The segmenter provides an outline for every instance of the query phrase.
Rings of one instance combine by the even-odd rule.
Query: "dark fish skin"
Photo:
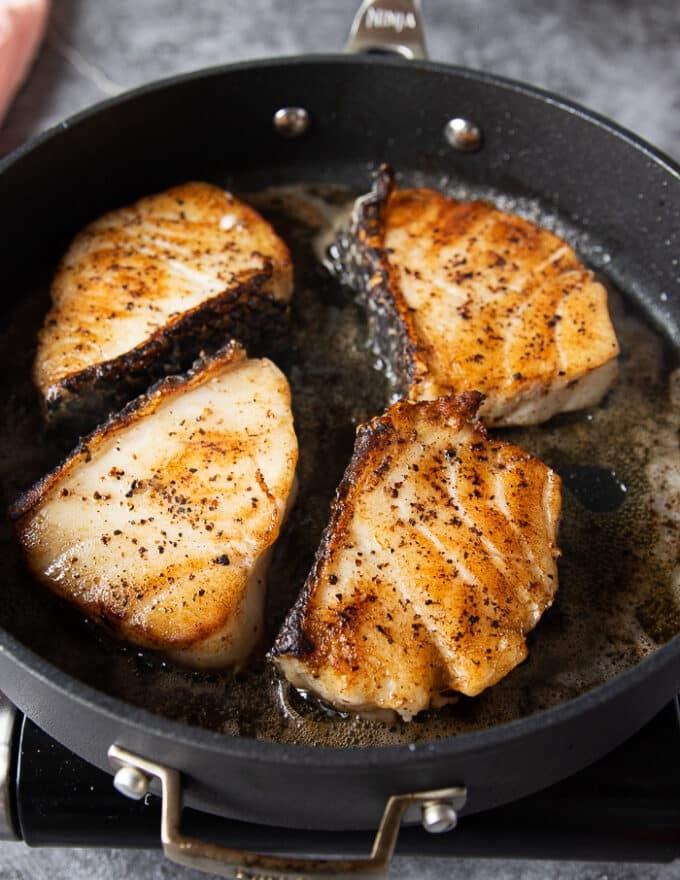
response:
[[[90,446],[103,440],[113,431],[117,431],[132,423],[139,414],[149,407],[150,401],[170,396],[177,390],[195,381],[203,375],[217,367],[237,363],[247,357],[246,350],[236,340],[231,340],[213,355],[205,356],[195,361],[191,368],[182,374],[172,374],[156,381],[145,392],[134,397],[121,410],[109,414],[103,422],[85,436],[81,437],[65,461],[61,462],[37,481],[8,507],[8,518],[15,523],[39,505],[49,491],[62,477],[67,466],[71,467],[73,462],[78,459],[87,460],[90,455]]]
[[[342,235],[339,244],[343,272],[366,309],[370,338],[387,365],[399,395],[406,397],[411,387],[426,370],[421,354],[412,315],[391,284],[383,243],[385,214],[389,198],[396,186],[394,168],[383,164],[375,176],[372,190],[356,201],[348,234]]]
[[[266,271],[251,278],[200,306],[185,313],[174,323],[155,332],[145,343],[114,359],[99,363],[62,379],[43,400],[45,418],[49,424],[83,431],[164,377],[184,371],[200,351],[215,352],[230,337],[234,337],[250,350],[259,351],[264,340],[276,339],[288,318],[288,305],[265,292],[261,289],[271,277],[271,266]]]

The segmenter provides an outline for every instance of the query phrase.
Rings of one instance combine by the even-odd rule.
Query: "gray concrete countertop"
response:
[[[318,0],[311,2],[260,0],[55,0],[44,50],[0,131],[0,156],[77,110],[146,81],[200,67],[263,56],[341,50],[359,0]],[[428,48],[432,58],[521,79],[571,98],[629,127],[676,159],[680,159],[680,8],[676,0],[551,0],[455,0],[424,0]],[[30,850],[21,843],[0,845],[0,880],[110,880],[121,877],[161,880],[198,879],[206,875],[171,866],[156,852],[65,850]],[[533,861],[454,860],[398,858],[389,876],[405,880],[447,878],[514,880],[643,880],[680,878],[680,862],[665,866]]]

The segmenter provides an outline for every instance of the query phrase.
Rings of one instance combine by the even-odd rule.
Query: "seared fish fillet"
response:
[[[278,638],[273,654],[279,669],[297,688],[310,691],[340,710],[372,714],[392,710],[408,720],[425,708],[441,706],[461,693],[473,697],[502,678],[527,656],[525,637],[552,602],[557,588],[556,533],[561,504],[560,478],[536,458],[518,447],[488,436],[481,424],[473,421],[482,396],[471,391],[459,397],[414,403],[403,400],[359,429],[353,457],[338,490],[329,523],[307,581]]]
[[[39,580],[94,619],[108,624],[116,634],[139,645],[161,650],[180,662],[197,667],[242,666],[262,631],[263,596],[268,551],[276,540],[293,492],[297,452],[288,384],[281,372],[268,360],[248,360],[242,348],[232,343],[213,357],[203,360],[186,376],[165,379],[84,440],[78,449],[61,465],[25,494],[10,511],[29,566]]]
[[[215,349],[234,337],[247,344],[277,329],[292,292],[292,266],[288,249],[258,213],[223,190],[206,183],[186,183],[102,216],[78,234],[61,262],[51,285],[52,306],[40,333],[33,380],[43,394],[48,417],[77,414],[81,410],[98,413],[113,402],[123,403],[150,384],[150,380],[186,366],[205,346]]]
[[[538,424],[557,413],[597,405],[616,377],[618,345],[608,312],[606,290],[580,263],[572,249],[559,237],[521,218],[505,213],[482,201],[460,203],[428,188],[396,190],[390,168],[382,167],[372,192],[355,202],[348,254],[348,272],[366,299],[375,342],[401,384],[401,391],[413,400],[432,399],[442,395],[478,389],[486,396],[479,414],[489,426]]]

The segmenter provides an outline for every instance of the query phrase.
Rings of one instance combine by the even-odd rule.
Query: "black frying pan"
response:
[[[75,117],[13,154],[0,165],[0,254],[5,322],[11,321],[15,304],[48,273],[74,233],[98,213],[189,178],[230,179],[240,192],[292,181],[332,181],[365,191],[370,167],[387,160],[409,177],[435,182],[444,177],[534,199],[603,245],[589,255],[666,340],[671,351],[680,350],[680,296],[675,259],[680,250],[680,172],[674,164],[629,133],[561,99],[517,83],[465,69],[386,57],[316,56],[240,64],[190,74],[139,89]],[[579,769],[627,738],[659,709],[680,687],[680,638],[675,637],[642,662],[583,695],[508,724],[410,747],[345,749],[292,746],[223,735],[165,719],[99,691],[61,670],[14,636],[12,609],[0,608],[0,685],[11,700],[60,742],[99,767],[109,768],[108,749],[113,745],[182,772],[185,799],[195,808],[260,823],[324,829],[377,828],[390,795],[456,787],[465,788],[467,812],[482,810],[529,793]],[[458,151],[443,135],[452,116],[475,121],[483,135],[482,148],[474,152]],[[302,136],[285,138],[272,122],[278,109],[302,106],[309,113],[310,127]],[[182,858],[192,849],[176,845],[172,855]],[[391,822],[405,804],[393,804],[388,818]],[[599,266],[597,253],[610,257]]]

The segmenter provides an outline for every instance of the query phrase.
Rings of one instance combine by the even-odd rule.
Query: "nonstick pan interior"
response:
[[[410,66],[389,60],[322,59],[248,66],[180,80],[88,116],[5,166],[0,176],[2,221],[14,232],[3,244],[8,283],[2,356],[7,377],[2,436],[7,501],[51,463],[67,441],[42,434],[28,382],[34,334],[45,308],[45,287],[58,255],[75,232],[95,214],[183,179],[209,179],[242,193],[303,181],[343,187],[314,190],[315,200],[332,204],[368,187],[371,171],[382,159],[393,162],[405,183],[429,184],[463,197],[488,197],[565,235],[583,258],[611,284],[614,316],[623,346],[622,379],[600,409],[508,435],[562,471],[568,486],[562,539],[564,551],[559,601],[535,633],[529,661],[489,695],[406,726],[334,718],[288,694],[282,710],[276,683],[265,668],[258,681],[180,672],[154,657],[118,646],[61,606],[24,576],[9,530],[5,529],[6,591],[0,621],[12,635],[76,679],[152,712],[229,734],[317,745],[371,745],[417,741],[480,730],[565,703],[636,664],[674,637],[680,626],[672,554],[677,545],[672,473],[677,464],[677,381],[678,303],[672,261],[677,248],[678,179],[674,172],[621,136],[517,86],[435,65]],[[273,625],[305,575],[333,489],[350,454],[354,426],[387,403],[390,391],[371,361],[360,311],[311,258],[309,224],[290,219],[290,197],[260,202],[293,246],[298,267],[294,327],[306,329],[282,343],[281,360],[291,379],[306,458],[300,465],[310,489],[281,544],[294,547],[297,568],[272,570]],[[484,148],[472,156],[453,153],[441,133],[452,115],[471,115],[483,127]],[[276,108],[297,103],[310,109],[312,130],[298,141],[281,141],[270,124]],[[323,393],[330,374],[337,378],[339,402],[334,413]],[[372,388],[358,403],[346,394],[359,385]],[[317,460],[332,461],[319,485]]]
[[[675,533],[665,518],[673,503],[674,438],[680,426],[670,398],[680,393],[676,378],[671,390],[672,352],[627,299],[612,286],[610,304],[623,353],[619,380],[602,407],[553,419],[547,426],[502,431],[502,435],[537,454],[561,473],[566,487],[561,532],[560,590],[556,604],[530,637],[530,659],[498,685],[477,698],[421,715],[414,723],[368,721],[329,712],[279,681],[264,655],[305,578],[327,518],[330,500],[350,457],[356,427],[389,404],[391,387],[370,349],[364,313],[351,294],[320,265],[314,244],[338,210],[352,201],[345,189],[294,187],[246,196],[265,212],[292,247],[297,280],[290,326],[265,350],[285,371],[291,383],[300,448],[298,500],[278,546],[270,572],[266,635],[248,670],[239,675],[184,671],[155,654],[118,643],[32,582],[8,527],[3,556],[8,564],[8,629],[61,668],[105,692],[161,715],[225,733],[307,745],[352,746],[421,741],[485,728],[555,706],[602,683],[645,658],[680,629],[676,597],[671,580]],[[36,335],[46,308],[44,290],[26,296],[0,349],[6,375],[14,375],[11,393],[0,423],[0,448],[6,501],[57,462],[74,435],[45,431],[30,374]],[[587,260],[587,249],[597,245],[543,210],[540,202],[486,192],[506,207],[523,212],[569,235]],[[480,190],[461,181],[435,181],[457,193],[476,198]]]

